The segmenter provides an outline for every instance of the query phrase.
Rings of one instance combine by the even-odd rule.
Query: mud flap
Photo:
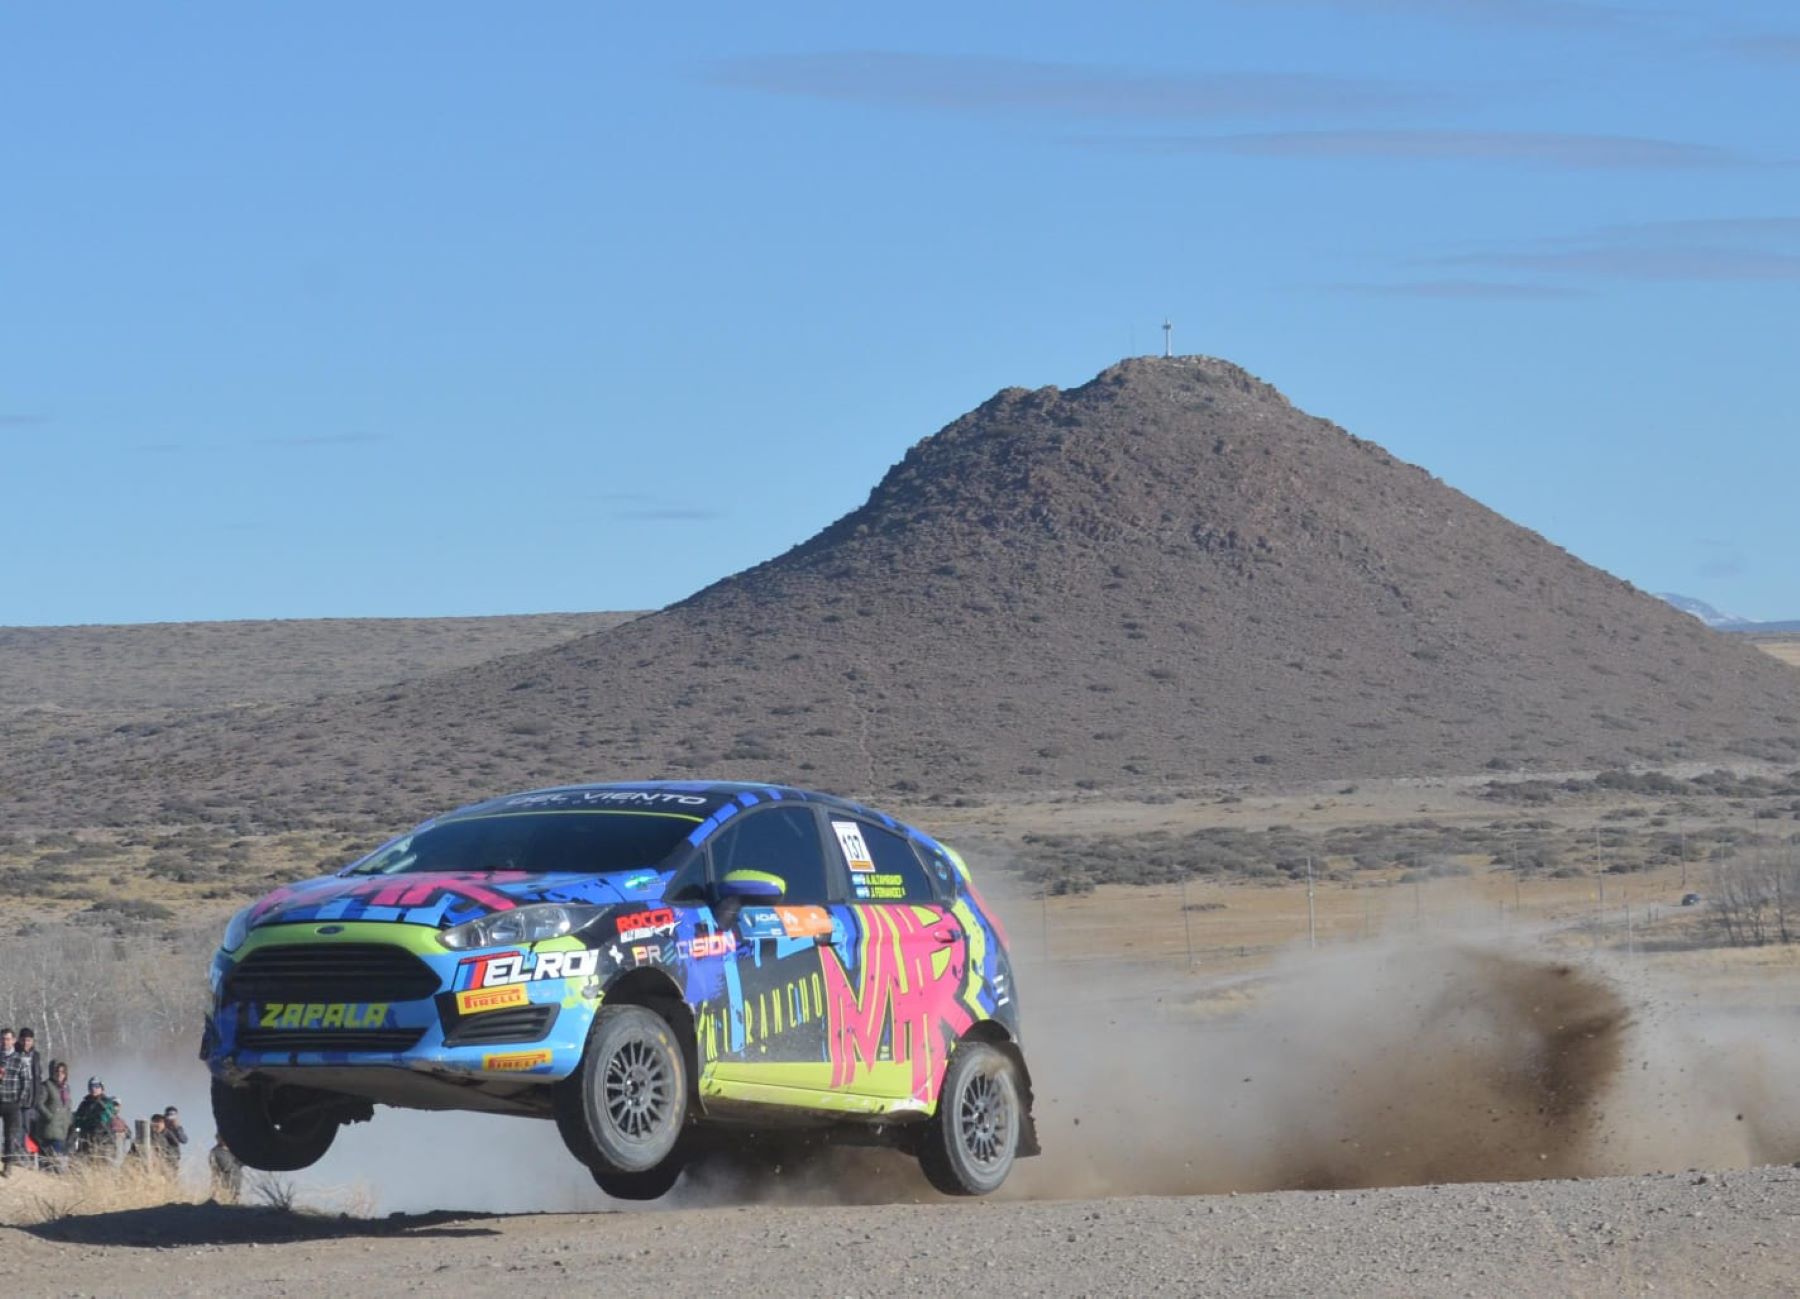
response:
[[[1016,1157],[1028,1157],[1040,1155],[1042,1151],[1036,1132],[1035,1121],[1028,1104],[1022,1116],[1017,1147],[1015,1153]]]

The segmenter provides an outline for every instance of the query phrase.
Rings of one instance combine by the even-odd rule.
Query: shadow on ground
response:
[[[370,1238],[398,1239],[478,1237],[498,1234],[495,1228],[479,1224],[499,1214],[438,1212],[414,1215],[397,1214],[374,1219],[207,1202],[203,1204],[174,1204],[66,1217],[18,1229],[56,1243],[137,1247],[261,1244],[327,1239]]]

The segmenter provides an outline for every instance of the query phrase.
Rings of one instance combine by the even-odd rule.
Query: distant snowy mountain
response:
[[[1696,598],[1672,592],[1658,592],[1653,594],[1670,605],[1699,619],[1707,625],[1720,630],[1744,630],[1754,625],[1751,621],[1731,614],[1724,613],[1707,603]]]
[[[1716,630],[1731,632],[1800,632],[1800,620],[1761,622],[1722,612],[1709,604],[1696,598],[1670,592],[1651,593],[1674,607],[1695,617]]]

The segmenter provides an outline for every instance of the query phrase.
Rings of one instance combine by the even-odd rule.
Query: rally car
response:
[[[328,877],[280,888],[232,918],[210,972],[214,1000],[202,1035],[219,1135],[247,1166],[283,1172],[321,1159],[342,1125],[372,1118],[374,1105],[483,1111],[554,1119],[567,1146],[609,1195],[646,1200],[667,1192],[690,1159],[719,1143],[748,1147],[772,1134],[891,1144],[915,1154],[932,1184],[948,1194],[981,1195],[1000,1187],[1016,1157],[1038,1152],[1006,936],[955,851],[887,815],[830,795],[764,784],[647,782],[562,787],[500,797],[428,821]]]

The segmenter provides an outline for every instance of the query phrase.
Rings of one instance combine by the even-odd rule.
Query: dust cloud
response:
[[[1732,1005],[1637,963],[1572,960],[1519,938],[1510,943],[1385,941],[1290,955],[1260,973],[1200,981],[1173,967],[1083,963],[1021,968],[1026,1053],[1033,1073],[1042,1156],[1020,1162],[1002,1195],[1012,1199],[1377,1186],[1735,1167],[1800,1158],[1800,1043],[1794,1006]],[[546,1121],[378,1108],[373,1122],[347,1127],[317,1167],[285,1177],[301,1204],[330,1211],[611,1211],[753,1203],[877,1203],[935,1198],[910,1158],[890,1150],[818,1147],[796,1140],[697,1163],[664,1201],[636,1206],[604,1197]],[[202,1188],[212,1131],[206,1072],[192,1057],[101,1056],[72,1069],[76,1088],[98,1072],[134,1119],[176,1103],[190,1133],[184,1178]]]
[[[1467,942],[1414,945],[1394,940],[1343,951],[1296,953],[1261,977],[1190,986],[1125,970],[1052,969],[1023,984],[1032,995],[1026,1032],[1045,1156],[1018,1166],[1013,1193],[1035,1197],[1309,1189],[1572,1177],[1770,1162],[1800,1157],[1800,1054],[1790,1014],[1707,1005],[1640,974],[1530,950]]]

